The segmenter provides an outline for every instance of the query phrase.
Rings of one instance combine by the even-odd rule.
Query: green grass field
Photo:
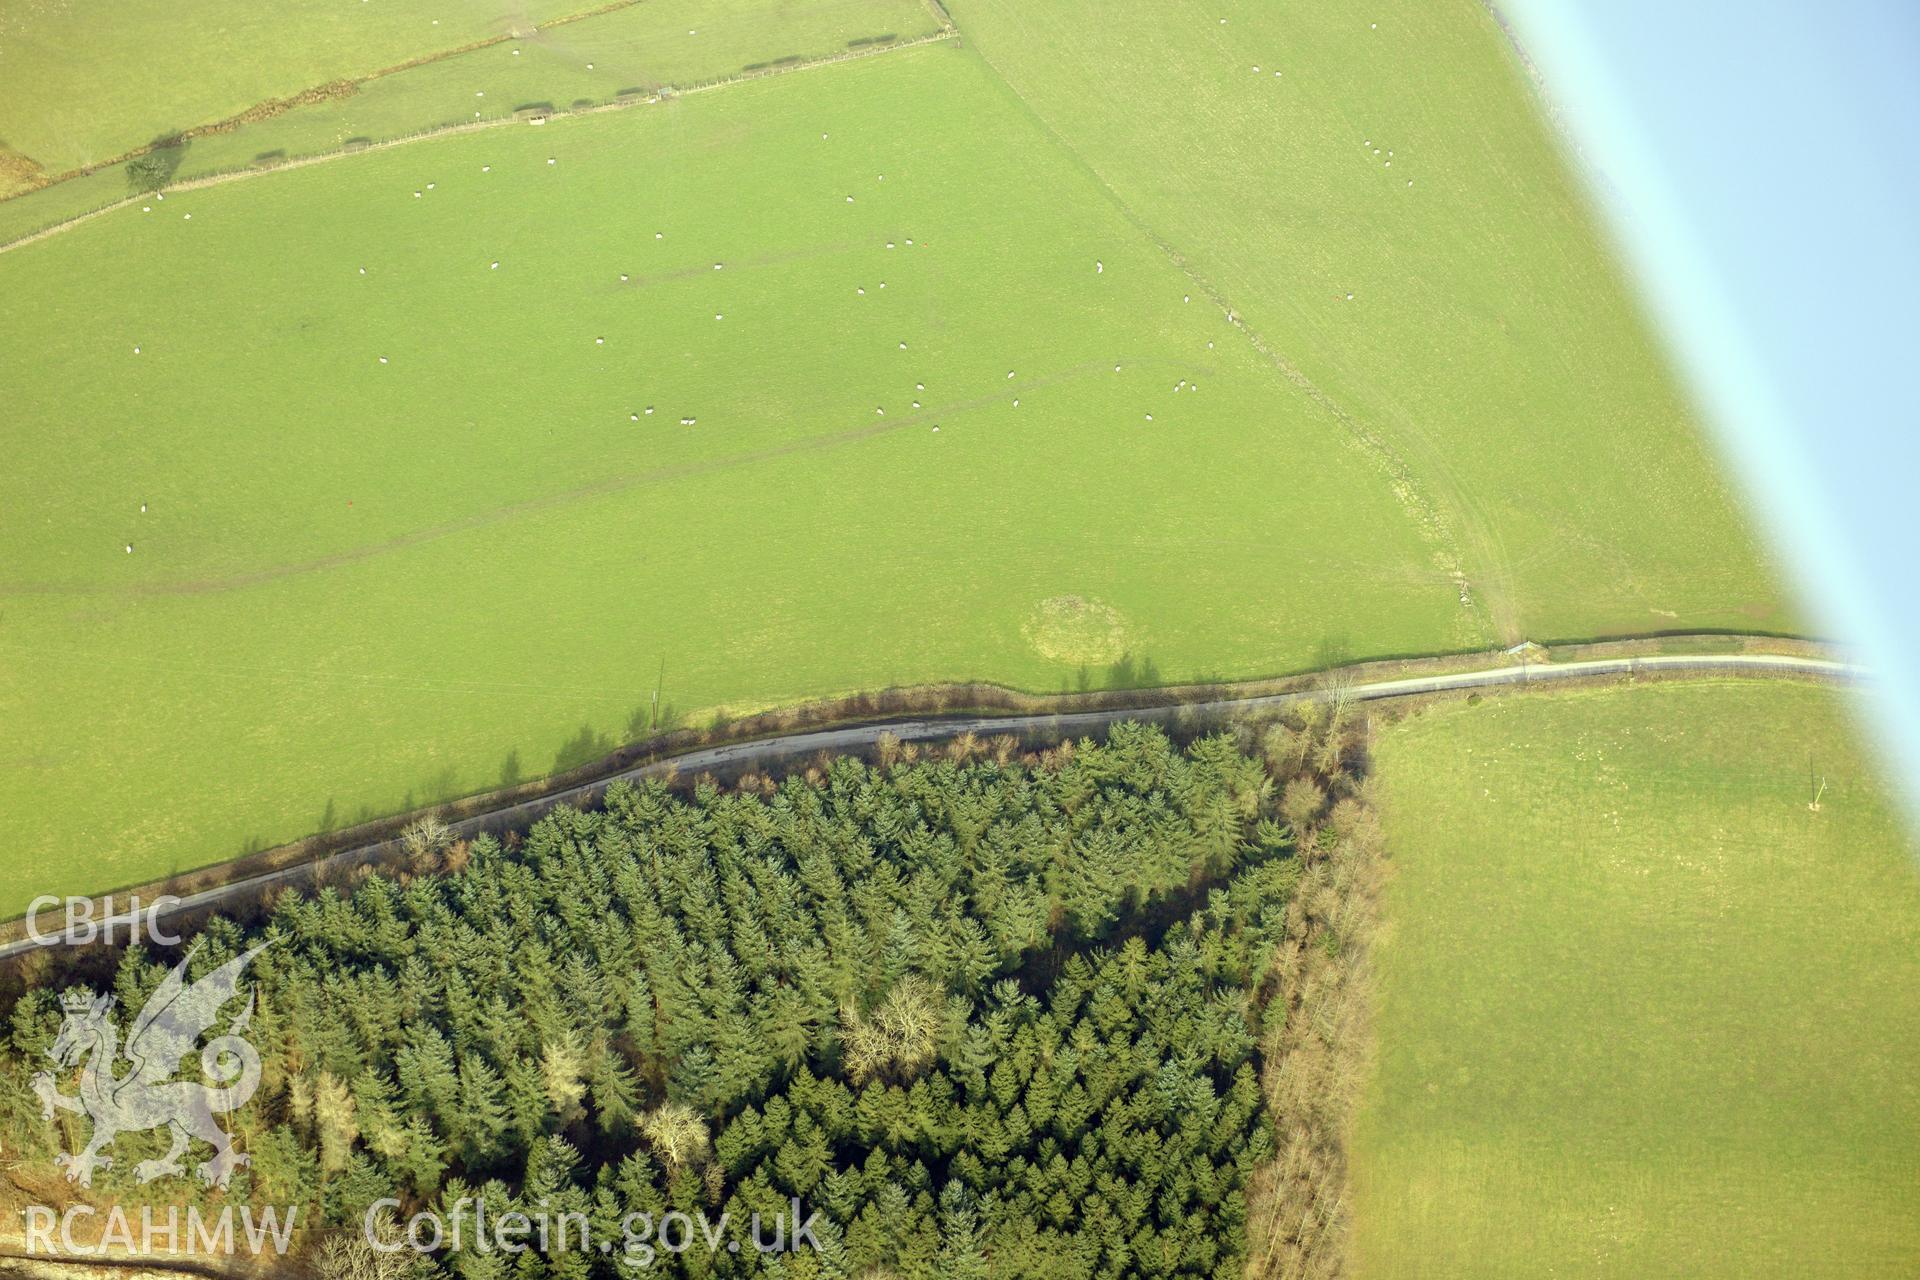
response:
[[[1188,4],[1022,8],[961,0],[961,38],[618,110],[435,139],[155,197],[0,256],[0,291],[34,301],[0,317],[12,465],[0,477],[0,714],[16,731],[0,765],[0,840],[57,878],[13,895],[124,884],[580,762],[648,729],[653,695],[692,718],[901,683],[983,678],[1034,690],[1275,675],[1347,658],[1474,649],[1515,637],[1791,625],[1489,21],[1468,0],[1448,0],[1365,27],[1351,4],[1286,15],[1232,0],[1225,25]],[[547,100],[559,106],[932,31],[932,12],[909,0],[652,0],[385,78],[358,94],[194,141],[182,176]],[[0,225],[98,201],[111,172],[0,204]],[[137,95],[62,116],[79,125],[138,118]],[[1386,133],[1414,188],[1346,134]],[[313,46],[376,61],[370,27]],[[263,57],[256,75],[319,77]]]
[[[1403,1276],[1890,1276],[1920,1273],[1920,1221],[1912,1211],[1920,1164],[1920,892],[1914,849],[1836,694],[1807,686],[1691,684],[1450,704],[1376,734],[1376,762],[1396,869],[1387,897],[1377,1075],[1366,1097],[1355,1153],[1356,1274],[1366,1280]],[[1827,781],[1818,813],[1809,810],[1809,765]]]
[[[598,7],[589,0],[287,0],[268,5],[233,4],[220,0],[125,0],[108,6],[59,0],[28,0],[0,10],[0,142],[53,175],[120,155],[167,133],[230,118],[265,100],[290,96],[336,79],[360,75]]]
[[[647,0],[537,31],[522,22],[526,36],[438,58],[366,81],[351,95],[320,100],[196,138],[174,152],[173,182],[254,168],[265,158],[280,161],[418,134],[425,130],[511,116],[524,107],[543,105],[562,110],[617,101],[663,88],[696,86],[866,47],[884,36],[906,41],[940,29],[923,0]],[[126,198],[131,190],[125,164],[109,166],[0,201],[0,244]],[[8,190],[0,172],[0,197]]]
[[[439,125],[510,115],[521,107],[543,105],[559,108],[616,101],[624,94],[653,92],[663,86],[690,86],[846,51],[852,42],[890,36],[908,40],[940,29],[923,0],[822,0],[777,6],[764,0],[647,0],[637,5],[551,29],[532,39],[489,46],[372,81],[353,97],[307,106],[238,131],[197,140],[182,166],[182,176],[237,168],[270,150],[295,156],[333,149],[354,138],[380,140]]]
[[[647,0],[514,39],[428,61],[366,82],[350,95],[303,104],[281,113],[196,138],[176,152],[175,182],[249,169],[270,157],[275,162],[418,134],[424,130],[512,116],[521,108],[544,105],[558,110],[613,102],[666,87],[686,88],[868,47],[884,36],[906,41],[940,29],[923,0],[812,0],[775,4],[767,0]],[[128,197],[130,188],[124,163],[0,201],[0,243]]]
[[[542,774],[629,736],[665,665],[663,700],[689,713],[939,678],[988,677],[1042,690],[1108,683],[1119,660],[1179,680],[1311,667],[1331,647],[1414,652],[1476,643],[1481,630],[1373,463],[1236,334],[1039,133],[975,56],[947,42],[620,112],[491,130],[172,195],[0,256],[0,291],[37,301],[0,317],[0,382],[9,387],[12,463],[0,476],[8,560],[0,586],[0,718],[12,728],[0,773],[0,842],[37,874],[10,880],[2,910],[35,894],[127,883],[367,816]]]
[[[1637,310],[1500,30],[1482,0],[1277,5],[1264,0],[952,0],[954,20],[1024,101],[1138,221],[1181,253],[1276,354],[1401,462],[1407,485],[1443,517],[1453,553],[1502,640],[1550,640],[1687,628],[1794,629],[1754,539]]]

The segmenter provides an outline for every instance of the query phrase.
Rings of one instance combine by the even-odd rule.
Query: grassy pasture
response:
[[[9,877],[0,910],[18,910],[34,893],[104,888],[574,762],[640,730],[664,662],[663,701],[686,715],[905,682],[982,676],[1040,690],[1110,682],[1123,659],[1168,681],[1315,666],[1330,646],[1411,653],[1470,644],[1481,632],[1374,464],[1252,351],[1041,133],[969,51],[944,43],[611,114],[491,130],[169,196],[0,256],[0,293],[35,302],[0,315],[0,385],[8,386],[10,465],[0,471],[0,721],[0,847],[34,874]]]
[[[539,35],[457,55],[370,82],[353,96],[301,108],[241,130],[198,140],[182,169],[182,176],[243,166],[264,151],[284,151],[289,157],[334,149],[354,138],[381,140],[439,125],[500,118],[528,106],[611,102],[628,93],[699,84],[786,62],[816,58],[846,50],[851,42],[886,35],[909,39],[939,30],[923,0],[823,0],[775,5],[765,0],[648,0],[641,4],[549,29]]]
[[[907,40],[939,29],[923,0],[804,0],[776,5],[767,0],[647,0],[542,30],[517,39],[442,57],[368,81],[351,95],[308,103],[273,116],[193,139],[179,154],[175,182],[248,168],[265,156],[295,158],[338,149],[354,140],[385,141],[437,127],[513,116],[520,108],[543,103],[562,110],[581,102],[610,103],[631,92],[690,86],[845,51],[882,35]],[[130,191],[124,164],[105,168],[0,202],[0,243],[121,199]]]
[[[1378,733],[1375,747],[1396,871],[1387,896],[1378,1068],[1362,1112],[1355,1157],[1357,1276],[1404,1276],[1893,1276],[1920,1272],[1920,1225],[1912,1206],[1920,1165],[1920,892],[1913,846],[1836,693],[1799,685],[1682,684],[1450,704]],[[1828,780],[1818,813],[1809,810],[1809,762]]]
[[[52,174],[99,162],[147,143],[160,135],[234,116],[265,100],[289,96],[336,79],[355,76],[596,7],[580,0],[283,0],[270,4],[233,4],[218,0],[122,0],[110,5],[58,0],[29,0],[0,7],[0,141]]]
[[[1482,0],[1341,0],[1285,6],[1262,0],[951,0],[955,21],[1033,113],[1084,161],[1135,218],[1182,253],[1278,354],[1400,459],[1409,481],[1447,520],[1458,561],[1503,640],[1576,638],[1688,628],[1794,629],[1755,540],[1641,318],[1503,36]]]
[[[45,228],[106,207],[127,197],[130,190],[124,166],[107,167],[41,188],[0,199],[0,244],[6,244]]]

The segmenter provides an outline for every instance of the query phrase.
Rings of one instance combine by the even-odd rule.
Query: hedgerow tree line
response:
[[[252,1161],[224,1195],[258,1204],[301,1205],[304,1224],[358,1229],[369,1204],[397,1197],[406,1212],[482,1197],[489,1210],[582,1214],[598,1239],[618,1240],[628,1214],[678,1211],[770,1223],[801,1201],[820,1250],[659,1253],[649,1270],[666,1276],[1237,1277],[1248,1267],[1306,1271],[1338,1227],[1313,1208],[1317,1175],[1336,1172],[1338,1115],[1315,1116],[1278,1060],[1308,985],[1329,985],[1303,956],[1336,957],[1328,870],[1372,836],[1347,765],[1346,724],[1309,706],[1305,718],[1200,737],[1184,749],[1137,723],[1038,753],[966,738],[935,754],[883,741],[876,764],[840,758],[780,782],[749,776],[738,787],[617,784],[599,811],[558,810],[523,834],[456,847],[445,872],[281,898],[257,926],[216,919],[198,934],[195,973],[269,940],[249,973],[257,1003],[248,1032],[265,1064],[259,1094],[231,1121]],[[0,1121],[7,1149],[42,1167],[86,1129],[42,1119],[27,1084],[61,1025],[58,984],[44,984],[16,1002],[0,1067]],[[476,1280],[632,1274],[597,1252],[464,1252],[408,1261],[409,1273]],[[124,1134],[94,1190],[127,1205],[222,1201],[181,1182],[137,1187],[127,1172],[164,1138]],[[113,979],[120,1017],[131,1019],[174,961],[130,950]],[[324,1259],[332,1275],[393,1274],[393,1264],[336,1242]]]

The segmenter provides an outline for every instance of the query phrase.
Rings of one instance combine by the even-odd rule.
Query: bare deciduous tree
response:
[[[436,816],[429,814],[415,820],[402,831],[400,838],[402,846],[411,861],[421,862],[436,856],[445,851],[452,841],[452,830]]]
[[[703,1161],[711,1143],[704,1120],[693,1109],[679,1103],[666,1103],[646,1116],[641,1123],[641,1130],[655,1151],[670,1167],[676,1169]]]

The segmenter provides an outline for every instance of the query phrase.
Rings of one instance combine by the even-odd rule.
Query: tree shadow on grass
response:
[[[589,724],[583,723],[577,733],[562,745],[555,758],[554,773],[561,773],[589,764],[610,754],[616,745],[609,735],[595,732]]]
[[[1158,687],[1163,682],[1156,662],[1146,653],[1136,658],[1132,653],[1123,653],[1120,658],[1107,669],[1105,687],[1112,689],[1128,690]]]
[[[1083,663],[1075,670],[1070,691],[1081,694],[1104,691],[1138,690],[1158,687],[1163,684],[1162,673],[1151,655],[1125,652],[1116,661],[1097,670]]]
[[[654,736],[672,731],[681,726],[682,715],[673,704],[668,702],[649,702],[637,705],[630,711],[625,728],[627,742],[638,742]]]
[[[1354,651],[1349,638],[1343,635],[1331,635],[1322,639],[1316,647],[1314,665],[1316,670],[1327,670],[1348,665],[1354,662]]]
[[[460,795],[461,789],[457,770],[450,764],[442,767],[429,777],[423,785],[426,797],[424,804],[433,804]]]

